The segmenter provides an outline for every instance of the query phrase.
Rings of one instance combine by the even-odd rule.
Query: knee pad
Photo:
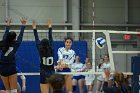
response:
[[[17,93],[17,89],[13,89],[12,91],[11,89],[11,93]]]
[[[77,91],[76,90],[76,86],[73,86],[73,92]]]

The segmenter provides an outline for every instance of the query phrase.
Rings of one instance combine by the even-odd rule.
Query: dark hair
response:
[[[120,81],[120,73],[116,72],[115,72],[114,76],[114,80],[118,82]]]
[[[100,63],[98,66],[100,70],[101,68],[103,63]]]
[[[53,91],[59,90],[63,90],[62,89],[65,83],[64,75],[56,74],[52,75],[49,79],[49,81],[48,81],[51,86],[53,89]]]
[[[125,80],[124,75],[121,71],[120,76],[120,81],[123,82]]]
[[[50,45],[50,44],[49,40],[45,38],[46,39],[42,39],[40,43],[41,46],[45,47],[49,47]]]
[[[42,56],[47,54],[45,53],[52,52],[52,47],[51,49],[50,43],[48,39],[42,39],[40,43],[40,48],[39,46],[40,50],[40,53]]]
[[[13,43],[14,45],[15,41],[13,40],[15,40],[17,35],[16,34],[14,31],[10,31],[12,32],[8,32],[5,37],[1,42],[0,40],[0,49],[4,52],[6,52]]]
[[[7,33],[6,38],[6,42],[11,43],[15,40],[13,39],[16,39],[16,35],[17,36],[15,32],[14,31],[10,31],[12,32]]]
[[[65,43],[67,40],[71,40],[73,43],[73,39],[70,37],[66,37],[64,40]]]

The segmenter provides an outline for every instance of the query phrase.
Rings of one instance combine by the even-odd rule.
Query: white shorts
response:
[[[95,75],[89,75],[91,76],[86,75],[85,77],[85,81],[86,83],[84,84],[88,85],[91,85],[95,79]]]
[[[85,84],[88,85],[94,84],[93,83],[93,81],[95,80],[85,80]]]

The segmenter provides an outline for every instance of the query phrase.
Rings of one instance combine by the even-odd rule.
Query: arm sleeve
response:
[[[24,32],[25,26],[21,26],[21,29],[18,37],[17,38],[18,43],[21,44],[23,38],[23,34]]]
[[[39,46],[40,42],[39,37],[37,31],[37,29],[33,29],[34,34],[35,38],[36,45],[38,50],[39,50]]]
[[[9,28],[11,27],[7,26],[5,28],[5,32],[3,36],[3,40],[6,39],[6,36],[9,31]]]
[[[49,28],[48,35],[51,47],[53,46],[53,41],[52,32],[52,28]]]

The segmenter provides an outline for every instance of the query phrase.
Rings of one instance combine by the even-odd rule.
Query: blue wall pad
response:
[[[140,70],[138,70],[140,67],[140,57],[136,56],[134,57],[132,57],[131,61],[132,59],[132,66],[131,64],[132,68],[132,71],[134,75],[139,74],[140,74]]]
[[[17,57],[16,61],[17,59],[17,66],[22,70],[20,71],[27,72],[39,72],[40,66],[39,59],[39,55],[37,49],[35,45],[35,42],[31,41],[26,41],[28,42],[22,42],[21,46],[19,47],[16,57]]]
[[[140,83],[139,79],[140,81],[139,77],[140,79],[140,68],[139,70],[140,66],[140,57],[136,56],[131,58],[131,63],[132,69],[131,69],[133,73],[132,81],[133,82],[132,87],[132,89],[133,93],[139,93],[140,89],[140,85],[139,85]]]

